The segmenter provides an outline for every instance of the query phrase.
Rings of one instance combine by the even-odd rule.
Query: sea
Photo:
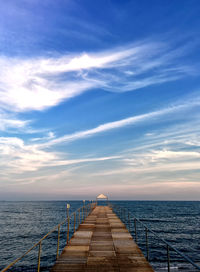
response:
[[[168,271],[167,264],[167,249],[166,244],[160,239],[164,239],[198,265],[200,265],[200,202],[196,201],[110,201],[110,203],[118,207],[127,208],[130,214],[130,221],[126,220],[127,225],[130,229],[131,234],[135,239],[135,229],[133,217],[140,219],[142,223],[155,232],[156,236],[148,231],[149,260],[156,272]],[[72,213],[81,206],[84,205],[82,201],[10,201],[0,201],[0,270],[22,255],[52,229],[58,224],[66,218],[66,203],[70,204],[70,213]],[[57,241],[58,233],[57,229],[42,242],[41,251],[41,271],[49,271],[55,261],[56,257]],[[13,272],[26,271],[37,271],[38,251],[38,246],[29,253],[29,254],[8,270]],[[170,271],[185,271],[190,272],[199,270],[194,268],[174,251],[170,248]],[[144,226],[138,223],[137,226],[137,233],[138,245],[146,256],[146,239]],[[66,243],[66,233],[67,227],[64,223],[60,231],[60,254]],[[70,230],[70,235],[72,235],[73,223],[71,221]],[[121,217],[125,215],[121,209]],[[78,223],[76,220],[76,228]]]

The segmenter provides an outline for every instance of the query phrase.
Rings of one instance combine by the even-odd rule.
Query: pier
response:
[[[116,271],[125,272],[150,272],[154,271],[149,262],[152,260],[153,250],[151,250],[151,243],[149,238],[159,241],[166,250],[164,258],[167,271],[171,271],[171,263],[175,261],[171,257],[175,254],[179,257],[178,261],[182,260],[191,265],[191,270],[186,271],[200,271],[200,267],[198,263],[194,263],[192,259],[185,255],[169,242],[158,235],[155,231],[151,229],[138,218],[134,217],[128,208],[124,207],[108,202],[108,198],[101,194],[96,199],[96,201],[83,201],[83,205],[70,213],[70,203],[66,204],[67,208],[66,218],[46,234],[22,255],[3,268],[0,272],[15,271],[30,271],[28,266],[20,267],[20,262],[34,250],[39,250],[35,258],[35,267],[31,267],[32,271],[41,272],[39,271],[62,272],[74,271],[101,272],[112,272]],[[54,234],[57,242],[51,250],[55,252],[54,259],[45,253],[44,241]],[[141,240],[141,236],[144,240],[143,253],[139,247]],[[105,206],[98,204],[99,199],[103,199]],[[18,264],[20,270],[13,270],[15,265],[17,269]],[[45,265],[44,262],[44,254],[45,256]]]
[[[96,271],[103,272],[111,272],[118,271],[126,272],[130,271],[141,272],[150,272],[154,271],[135,242],[124,224],[109,206],[96,206],[80,225],[64,249],[51,270],[53,272],[75,271],[77,272],[81,271],[96,272]]]

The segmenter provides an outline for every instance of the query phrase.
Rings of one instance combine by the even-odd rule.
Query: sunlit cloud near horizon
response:
[[[200,200],[200,84],[199,75],[200,59],[198,35],[200,23],[198,15],[199,5],[188,6],[187,0],[185,6],[175,2],[177,13],[171,4],[157,4],[149,15],[147,3],[143,8],[139,1],[122,3],[110,2],[106,12],[95,17],[93,13],[95,8],[90,0],[84,5],[76,1],[62,1],[58,3],[48,0],[43,3],[23,1],[10,1],[1,4],[2,14],[0,33],[0,191],[0,200],[31,200],[94,199],[98,193],[108,194],[110,199],[149,200]],[[179,11],[186,15],[184,20],[180,19]],[[97,4],[100,10],[104,1]],[[171,15],[171,20],[166,14],[166,9]],[[140,21],[144,21],[144,27],[140,27]],[[155,16],[158,12],[163,18]],[[112,23],[107,18],[111,15]],[[37,21],[33,20],[35,14]]]

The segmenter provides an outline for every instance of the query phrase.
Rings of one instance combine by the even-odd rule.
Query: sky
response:
[[[151,0],[103,0],[99,1],[85,0],[8,0],[0,2],[0,184],[0,200],[43,200],[94,199],[101,193],[108,195],[109,199],[140,200],[200,200],[200,15],[200,0]]]

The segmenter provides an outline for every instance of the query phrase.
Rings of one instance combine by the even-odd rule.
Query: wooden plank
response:
[[[51,270],[51,272],[79,271],[96,272],[113,272],[117,271],[124,272],[153,272],[154,270],[148,262],[128,231],[125,226],[109,206],[97,206],[79,227],[71,239],[68,246],[65,247],[62,253]]]

